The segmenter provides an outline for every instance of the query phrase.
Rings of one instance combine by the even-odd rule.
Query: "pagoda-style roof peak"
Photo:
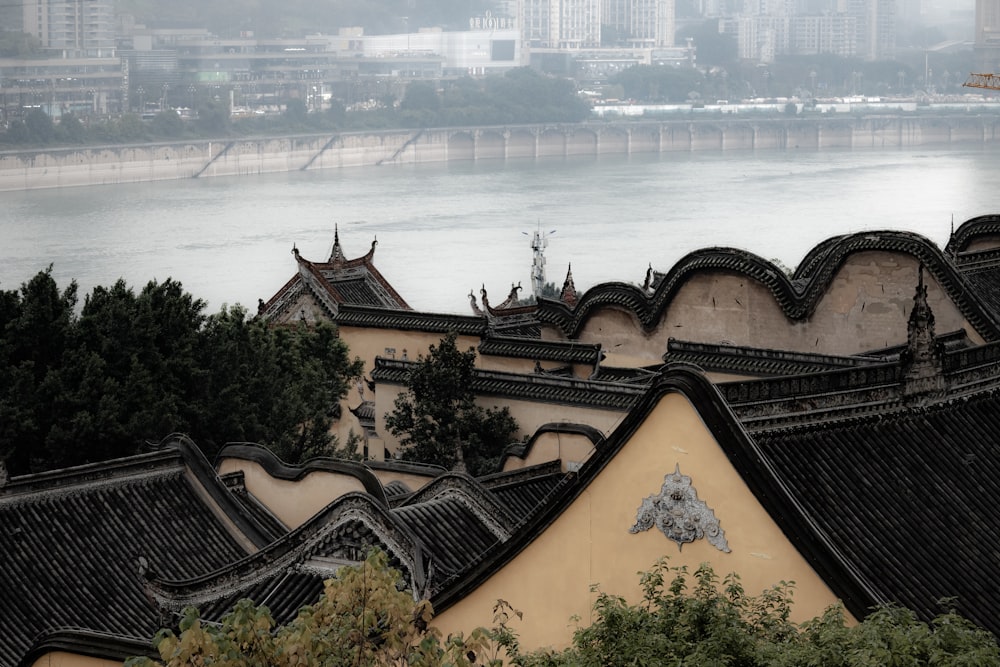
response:
[[[335,223],[335,230],[334,241],[329,260],[327,261],[330,263],[343,262],[345,258],[340,244],[339,235],[339,228]]]
[[[297,274],[273,297],[265,303],[258,304],[258,312],[269,320],[286,321],[297,318],[309,320],[328,318],[335,319],[341,305],[349,304],[406,310],[411,308],[374,266],[373,259],[378,240],[373,238],[370,249],[365,255],[352,259],[346,259],[339,237],[339,227],[335,226],[333,246],[326,262],[319,262],[305,259],[294,244],[292,251],[297,264]]]
[[[560,295],[560,300],[572,307],[577,303],[578,295],[573,279],[572,273],[571,262],[568,266],[566,277],[564,281]]]

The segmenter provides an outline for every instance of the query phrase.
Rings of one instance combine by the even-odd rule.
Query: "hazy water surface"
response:
[[[294,274],[293,243],[307,259],[326,260],[337,223],[346,255],[361,256],[377,235],[376,265],[415,309],[469,313],[467,294],[485,284],[495,304],[504,298],[512,282],[521,281],[528,293],[531,252],[525,232],[554,230],[547,253],[549,280],[560,285],[570,262],[578,290],[606,281],[641,282],[648,264],[663,272],[690,250],[711,246],[732,246],[794,266],[813,245],[831,236],[869,229],[897,229],[918,232],[940,246],[946,242],[953,217],[956,226],[971,216],[1000,211],[1000,150],[979,147],[962,150],[928,150],[725,153],[703,153],[379,167],[0,194],[0,288],[11,290],[51,263],[60,286],[76,278],[82,295],[122,277],[137,290],[150,279],[176,278],[214,312],[224,303],[242,303],[254,310],[258,298],[268,299]]]

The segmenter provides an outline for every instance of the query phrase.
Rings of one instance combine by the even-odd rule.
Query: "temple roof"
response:
[[[645,331],[650,332],[658,325],[678,292],[698,272],[725,272],[744,276],[759,283],[769,291],[779,307],[790,320],[801,321],[808,318],[830,289],[839,268],[851,254],[870,251],[885,251],[913,256],[937,282],[976,331],[987,341],[1000,340],[1000,315],[984,302],[990,297],[974,291],[974,286],[948,255],[924,237],[913,233],[892,231],[874,231],[834,237],[819,244],[805,257],[791,278],[773,263],[747,251],[730,248],[706,248],[690,253],[680,260],[665,274],[658,274],[656,281],[648,279],[645,287],[625,283],[613,282],[597,285],[579,297],[575,308],[555,299],[539,299],[534,316],[539,323],[556,327],[568,338],[575,338],[591,315],[600,309],[611,306],[632,313]]]
[[[627,383],[599,382],[559,376],[534,374],[530,375],[476,369],[471,390],[478,396],[496,396],[506,398],[584,406],[607,410],[626,411],[633,405],[643,389]],[[411,371],[416,362],[389,359],[378,357],[371,375],[372,380],[378,383],[405,385]]]
[[[209,572],[246,556],[271,538],[229,493],[200,453],[183,436],[164,440],[161,450],[135,457],[11,479],[0,491],[0,591],[0,665],[15,666],[41,646],[72,646],[74,651],[115,654],[108,638],[143,640],[148,651],[150,638],[163,625],[160,613],[144,594],[144,576],[185,578]]]
[[[377,269],[373,262],[377,240],[373,241],[367,254],[354,259],[346,259],[339,240],[339,230],[335,230],[334,242],[329,258],[324,262],[313,262],[302,257],[296,246],[292,251],[297,263],[298,271],[270,300],[259,304],[259,314],[270,321],[282,321],[293,319],[298,315],[290,311],[303,295],[308,295],[329,318],[335,318],[341,306],[348,304],[405,310],[412,309]]]
[[[322,579],[329,576],[341,565],[363,559],[366,549],[376,545],[387,552],[393,565],[402,571],[410,587],[419,597],[432,597],[511,536],[520,516],[531,511],[532,502],[540,502],[540,491],[526,488],[532,475],[497,475],[491,483],[500,490],[496,494],[465,474],[449,473],[439,476],[392,507],[364,493],[350,492],[341,496],[301,526],[251,556],[232,562],[204,576],[185,579],[161,578],[147,585],[151,595],[164,610],[176,611],[189,604],[197,604],[206,618],[218,618],[241,597],[276,604],[281,613],[275,617],[288,619],[297,607],[314,601],[322,587]],[[540,476],[556,477],[549,466],[539,470]]]
[[[694,364],[708,371],[725,372],[755,376],[784,376],[869,365],[877,361],[865,356],[839,356],[754,348],[740,346],[682,341],[671,338],[668,342],[667,351],[663,358],[665,363],[683,363]]]
[[[584,364],[592,366],[596,369],[604,355],[600,344],[590,344],[571,341],[552,341],[548,340],[493,336],[483,340],[478,347],[478,351],[482,355],[517,358],[543,361]]]
[[[995,316],[1000,317],[1000,215],[990,215],[974,218],[962,224],[952,235],[947,246],[946,250],[984,304]]]
[[[349,304],[346,304],[339,309],[337,320],[339,326],[366,328],[409,330],[437,333],[448,333],[452,332],[462,335],[486,336],[489,322],[483,317],[454,315]]]

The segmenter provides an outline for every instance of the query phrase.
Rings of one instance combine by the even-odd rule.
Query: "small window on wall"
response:
[[[491,40],[491,61],[512,61],[515,57],[515,40]]]

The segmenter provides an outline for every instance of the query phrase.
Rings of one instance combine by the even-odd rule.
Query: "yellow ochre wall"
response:
[[[246,489],[262,503],[289,528],[296,528],[339,497],[353,491],[366,492],[363,484],[353,476],[324,471],[312,471],[297,481],[274,479],[256,462],[233,458],[224,458],[217,463],[219,475],[243,471]]]
[[[918,261],[910,255],[880,251],[863,251],[847,257],[808,319],[801,321],[789,320],[768,288],[745,275],[723,271],[708,271],[692,274],[678,290],[657,327],[650,333],[643,332],[634,314],[612,305],[594,312],[578,334],[579,342],[601,343],[608,354],[605,364],[615,366],[651,364],[663,358],[669,337],[690,341],[838,355],[848,355],[906,343],[907,323],[917,282]],[[980,345],[983,341],[934,279],[925,273],[929,304],[934,312],[938,334],[964,329],[972,341]],[[546,338],[554,333],[546,330]]]
[[[577,615],[584,626],[591,622],[592,583],[609,593],[623,595],[633,603],[640,600],[637,572],[648,570],[659,557],[667,556],[671,565],[687,565],[691,571],[703,562],[710,562],[719,576],[737,571],[747,592],[755,594],[782,580],[796,582],[794,616],[799,622],[817,615],[837,600],[762,508],[732,466],[686,397],[676,393],[665,396],[620,452],[562,515],[508,564],[462,600],[437,616],[434,624],[445,633],[492,625],[492,608],[497,599],[504,599],[524,613],[523,622],[514,622],[525,648],[563,647],[569,644],[575,626],[570,617]],[[715,511],[732,551],[724,554],[702,538],[681,548],[655,528],[636,534],[629,534],[643,498],[659,494],[665,477],[679,464],[681,473],[690,477],[700,499]]]
[[[32,663],[32,667],[121,667],[122,663],[119,661],[95,658],[61,651],[55,651],[42,655]]]
[[[589,438],[582,434],[556,431],[549,431],[538,436],[534,441],[523,459],[513,456],[507,457],[502,463],[504,472],[512,471],[557,460],[562,461],[562,471],[567,471],[570,464],[582,464],[594,453],[595,447]]]

